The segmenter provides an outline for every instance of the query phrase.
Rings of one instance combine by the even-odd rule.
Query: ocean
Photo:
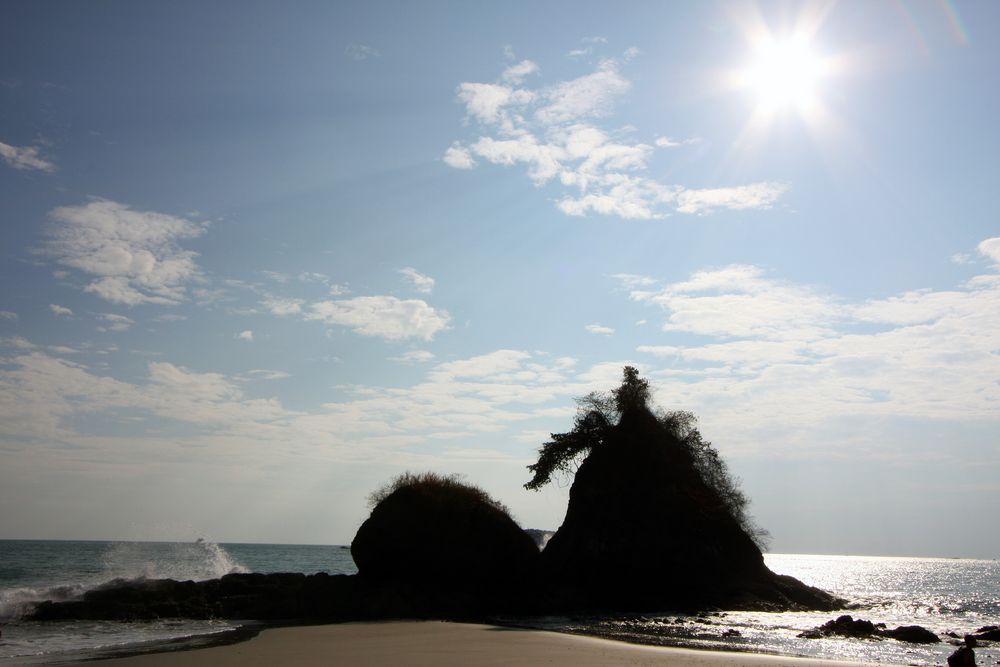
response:
[[[939,645],[913,645],[892,640],[802,639],[796,635],[840,615],[827,612],[791,613],[727,612],[692,616],[641,614],[610,618],[552,617],[516,620],[517,624],[649,643],[911,665],[942,665],[955,647],[948,643],[982,626],[1000,624],[1000,561],[989,560],[766,554],[768,567],[849,599],[856,607],[843,612],[889,626],[921,624],[948,641]],[[238,624],[230,621],[82,622],[35,623],[21,618],[38,600],[71,598],[90,588],[115,579],[156,578],[207,580],[231,572],[287,572],[351,574],[357,571],[346,546],[188,543],[30,541],[0,540],[0,664],[56,662],[70,658],[134,649],[185,638],[212,636],[238,629]],[[1000,665],[1000,645],[976,648],[979,665]]]

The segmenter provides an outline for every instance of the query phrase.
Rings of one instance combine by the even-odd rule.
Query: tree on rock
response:
[[[594,392],[577,400],[579,408],[572,431],[551,434],[552,440],[541,446],[538,462],[527,466],[533,477],[524,486],[530,490],[538,490],[547,484],[555,474],[568,474],[583,457],[606,442],[612,430],[629,410],[653,413],[649,381],[639,376],[638,370],[630,365],[623,368],[623,380],[620,386],[608,393]],[[717,497],[717,502],[725,508],[761,549],[765,548],[768,532],[757,526],[748,512],[749,500],[740,488],[738,479],[733,476],[725,462],[710,442],[704,440],[697,426],[697,417],[691,412],[657,410],[655,414],[662,427],[675,437],[691,457],[691,462],[705,483]]]
[[[625,367],[621,386],[611,392],[593,393],[578,400],[579,409],[570,432],[554,434],[540,449],[538,461],[528,467],[533,476],[525,487],[538,490],[558,474],[574,474],[565,521],[541,553],[543,577],[556,599],[568,609],[629,610],[732,605],[757,608],[835,608],[839,600],[790,578],[776,575],[765,567],[759,544],[763,532],[755,527],[747,511],[748,500],[718,452],[702,436],[693,413],[656,410],[650,406],[650,384],[632,367]]]

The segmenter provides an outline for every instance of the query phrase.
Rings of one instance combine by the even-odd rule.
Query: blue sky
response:
[[[601,2],[469,6],[465,3],[7,3],[0,33],[0,506],[0,537],[167,539],[347,543],[366,514],[366,494],[400,471],[429,469],[463,474],[508,504],[524,526],[556,529],[565,510],[566,486],[528,493],[525,468],[548,433],[570,428],[575,396],[616,385],[624,363],[636,364],[653,382],[661,406],[692,411],[742,480],[775,551],[997,557],[1000,539],[990,527],[1000,511],[1000,221],[994,196],[1000,150],[1000,9],[994,3],[916,3],[633,3],[623,10]]]

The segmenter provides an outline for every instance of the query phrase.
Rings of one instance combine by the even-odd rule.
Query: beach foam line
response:
[[[267,629],[248,641],[222,646],[178,652],[141,655],[116,659],[69,663],[90,667],[309,667],[317,665],[328,667],[506,667],[512,665],[546,665],[552,667],[670,666],[675,667],[838,667],[873,663],[850,663],[817,659],[638,645],[610,640],[551,632],[484,625],[430,621],[402,621],[302,626]]]

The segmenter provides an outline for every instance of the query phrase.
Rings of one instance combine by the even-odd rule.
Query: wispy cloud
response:
[[[304,315],[305,319],[321,321],[327,324],[344,326],[361,335],[396,340],[411,338],[430,340],[438,333],[448,328],[450,317],[446,311],[434,308],[421,299],[402,300],[392,296],[364,296],[350,299],[330,300],[312,303]]]
[[[389,357],[388,359],[395,362],[408,364],[419,363],[426,363],[432,361],[435,357],[434,353],[424,350],[411,350],[397,356]]]
[[[514,84],[519,84],[528,76],[539,71],[538,65],[532,61],[526,59],[514,65],[509,66],[502,73],[501,78],[504,82]]]
[[[593,213],[631,219],[661,218],[671,213],[704,214],[723,209],[738,210],[771,208],[789,189],[786,183],[765,182],[708,188],[694,188],[662,182],[646,174],[648,160],[657,147],[671,147],[696,140],[680,142],[662,136],[652,144],[622,141],[620,131],[612,133],[598,124],[613,113],[616,102],[631,90],[632,84],[622,73],[622,66],[639,53],[630,48],[620,59],[603,58],[590,73],[535,89],[522,86],[525,75],[537,72],[537,64],[527,60],[505,69],[496,82],[463,82],[457,88],[457,99],[465,106],[467,122],[476,124],[480,135],[467,141],[455,141],[444,153],[443,162],[459,170],[476,168],[481,160],[495,165],[523,167],[532,183],[539,187],[556,181],[565,193],[556,200],[558,209],[570,216],[582,216]]]
[[[204,225],[186,219],[154,212],[138,211],[118,202],[102,199],[95,199],[86,204],[52,209],[49,216],[52,221],[43,251],[61,265],[95,277],[84,289],[110,302],[131,305],[147,303],[176,304],[186,299],[186,284],[200,278],[200,271],[195,262],[196,252],[181,249],[178,244],[181,240],[195,238],[204,232]]]
[[[126,331],[132,327],[135,323],[133,320],[125,316],[111,313],[102,313],[97,316],[99,321],[106,323],[98,327],[98,330],[103,332],[106,331],[119,332]]]
[[[659,137],[654,141],[654,145],[660,148],[673,148],[688,145],[694,145],[701,142],[701,138],[690,138],[681,140],[677,140],[669,137]]]
[[[290,378],[291,374],[285,371],[281,371],[262,369],[254,369],[246,372],[247,374],[257,379],[266,380],[277,380]]]
[[[345,55],[354,60],[359,61],[380,57],[381,53],[378,49],[364,44],[350,44],[345,49]]]
[[[609,276],[619,281],[624,288],[629,289],[635,289],[641,287],[649,287],[655,285],[658,281],[651,277],[643,275],[627,273],[620,273]]]
[[[447,149],[443,157],[443,161],[450,167],[458,169],[469,169],[473,168],[477,165],[476,161],[472,158],[471,152],[456,141],[452,146]]]
[[[435,284],[435,280],[429,276],[422,274],[412,267],[405,267],[397,271],[419,292],[424,293],[432,293]]]
[[[9,320],[17,320],[18,316],[16,312],[3,310],[4,311],[0,311],[0,319]]]
[[[605,326],[600,324],[588,324],[583,328],[588,332],[592,334],[603,335],[610,335],[615,333],[615,329],[610,327]]]
[[[758,266],[734,265],[696,272],[687,279],[655,290],[632,292],[632,299],[660,307],[665,315],[664,332],[686,336],[669,342],[644,344],[637,349],[665,363],[652,374],[679,403],[704,412],[744,435],[764,426],[759,415],[780,415],[783,426],[816,429],[827,419],[868,416],[891,416],[929,419],[996,419],[996,406],[1000,400],[1000,355],[1000,275],[1000,265],[957,288],[912,290],[884,298],[855,301],[808,286],[777,280]],[[976,250],[987,259],[1000,259],[999,238],[983,241]],[[679,344],[690,333],[704,338],[701,344]]]
[[[254,332],[251,330],[244,330],[234,335],[234,339],[250,342],[254,342]]]
[[[304,299],[283,297],[267,296],[260,303],[271,313],[278,316],[287,316],[298,315],[303,312]]]
[[[56,304],[49,304],[49,308],[52,313],[57,316],[63,316],[72,317],[74,312],[69,308]]]
[[[19,147],[0,142],[0,156],[7,165],[15,169],[22,170],[34,170],[49,173],[54,172],[56,168],[55,164],[41,156],[38,147]]]

